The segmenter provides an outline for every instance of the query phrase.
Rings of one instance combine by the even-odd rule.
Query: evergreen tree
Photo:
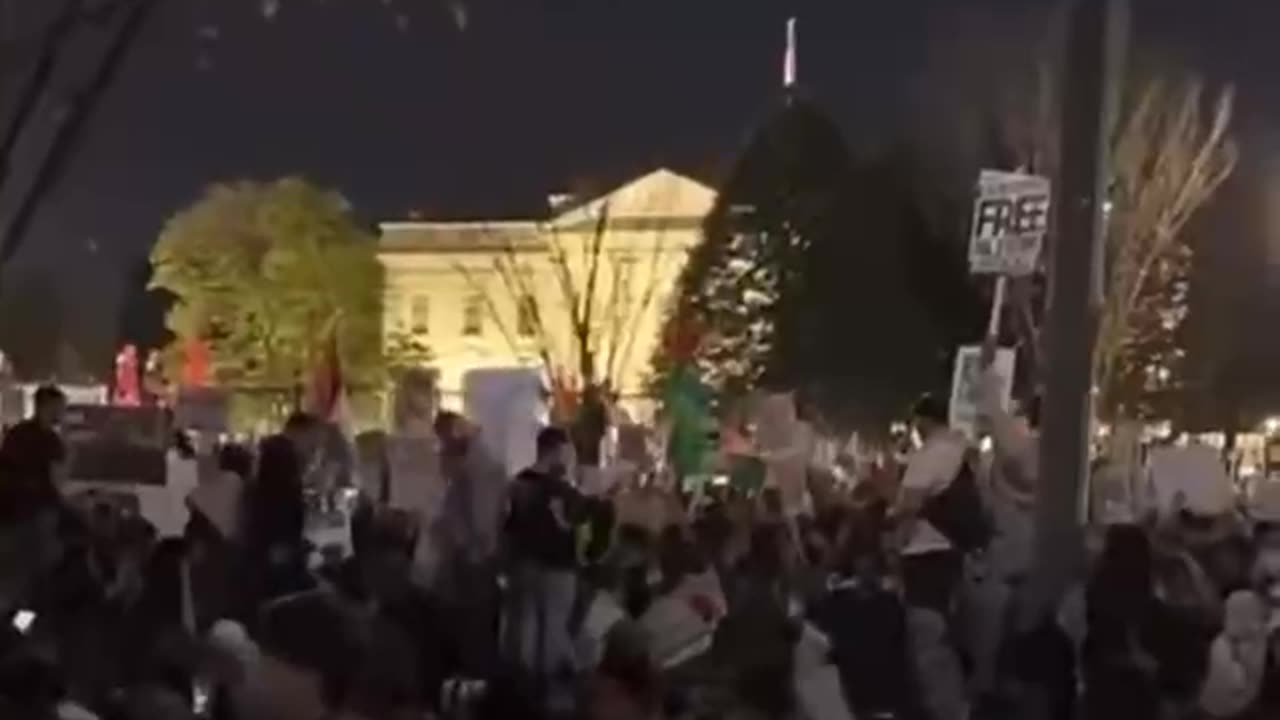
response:
[[[981,300],[968,282],[962,239],[963,222],[937,222],[924,204],[913,159],[894,150],[856,164],[835,125],[811,104],[793,98],[751,141],[734,166],[705,224],[705,241],[689,256],[670,322],[693,321],[707,332],[694,357],[701,374],[720,397],[732,397],[762,385],[799,390],[807,402],[835,422],[879,429],[903,411],[915,395],[944,385],[955,343],[977,339],[982,319]],[[654,364],[660,375],[672,364],[660,355]]]
[[[850,172],[850,156],[837,128],[811,104],[788,97],[786,104],[753,138],[734,165],[704,226],[704,242],[692,253],[681,277],[672,319],[693,318],[709,332],[694,358],[705,379],[721,394],[736,394],[766,381],[780,383],[796,379],[786,346],[797,343],[796,333],[787,331],[786,321],[804,313],[802,290],[814,247],[832,239],[836,211]]]

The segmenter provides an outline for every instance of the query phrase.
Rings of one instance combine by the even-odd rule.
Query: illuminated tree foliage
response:
[[[957,230],[935,222],[925,203],[925,187],[914,157],[897,149],[855,162],[835,125],[813,105],[793,97],[755,136],[736,161],[704,226],[704,242],[689,256],[667,324],[692,322],[706,331],[693,356],[699,371],[723,401],[763,385],[800,391],[804,404],[840,424],[881,431],[922,392],[940,388],[953,346],[981,322],[980,301],[969,286]],[[653,364],[660,381],[674,363],[660,354]]]
[[[198,202],[169,220],[151,254],[154,271],[152,286],[171,292],[177,298],[166,319],[178,347],[192,338],[203,340],[210,348],[212,371],[218,383],[274,399],[276,407],[292,400],[325,349],[324,338],[335,331],[344,372],[352,385],[381,386],[384,366],[381,332],[383,271],[376,257],[376,239],[353,219],[348,203],[337,193],[319,189],[298,178],[265,183],[245,182],[212,186]]]
[[[814,105],[788,98],[786,106],[755,135],[734,164],[704,225],[704,241],[694,250],[680,278],[678,299],[672,310],[672,322],[694,321],[708,331],[694,358],[706,381],[722,395],[740,395],[764,382],[783,383],[795,379],[788,364],[790,346],[804,344],[797,326],[787,327],[788,320],[809,326],[804,298],[817,244],[836,240],[840,204],[849,181],[851,159],[840,132]]]
[[[1116,131],[1106,247],[1106,295],[1095,350],[1095,383],[1099,390],[1099,408],[1106,414],[1148,418],[1162,409],[1155,401],[1177,389],[1185,357],[1179,332],[1187,316],[1193,248],[1184,228],[1193,215],[1210,199],[1235,168],[1238,150],[1229,135],[1233,95],[1230,87],[1219,94],[1206,116],[1203,86],[1194,80],[1177,86],[1155,81],[1142,88]]]

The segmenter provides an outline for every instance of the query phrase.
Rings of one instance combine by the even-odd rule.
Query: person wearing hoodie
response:
[[[1199,708],[1210,718],[1236,718],[1244,716],[1256,703],[1261,692],[1267,656],[1266,609],[1259,595],[1242,589],[1231,594],[1227,600],[1222,631],[1213,641],[1209,652],[1208,667],[1199,695]]]

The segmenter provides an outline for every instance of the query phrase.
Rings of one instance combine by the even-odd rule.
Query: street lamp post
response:
[[[1055,611],[1064,592],[1083,567],[1082,521],[1077,510],[1087,469],[1090,437],[1092,357],[1102,290],[1102,234],[1109,164],[1107,119],[1114,111],[1127,36],[1129,0],[1075,0],[1071,13],[1063,80],[1061,162],[1055,202],[1056,234],[1053,240],[1045,342],[1046,379],[1040,446],[1040,470],[1037,490],[1035,558],[1020,619],[1023,629],[1030,629]]]

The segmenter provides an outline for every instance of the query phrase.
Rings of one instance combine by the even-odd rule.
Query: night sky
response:
[[[264,20],[260,0],[163,0],[92,123],[66,175],[49,200],[10,273],[72,261],[60,281],[85,324],[93,325],[116,304],[127,269],[145,255],[165,218],[214,181],[299,174],[344,191],[366,220],[395,219],[415,208],[437,216],[509,214],[533,206],[549,191],[607,183],[664,163],[714,179],[770,107],[778,92],[784,17],[799,16],[801,85],[843,126],[855,150],[871,149],[910,134],[946,138],[952,131],[946,104],[966,82],[996,83],[1000,66],[1027,62],[1026,15],[1044,4],[1038,0],[909,0],[794,2],[755,0],[468,0],[465,20],[437,0],[282,0],[273,20]],[[1245,160],[1230,190],[1196,231],[1214,238],[1204,263],[1212,275],[1232,276],[1233,300],[1251,317],[1266,318],[1265,287],[1280,283],[1280,250],[1265,203],[1280,163],[1280,83],[1274,82],[1280,51],[1272,30],[1280,25],[1280,4],[1263,0],[1137,0],[1138,45],[1169,67],[1198,70],[1212,82],[1233,81],[1240,88],[1237,125]],[[1249,349],[1258,364],[1272,355],[1268,348]],[[986,78],[957,80],[957,67]],[[10,0],[22,6],[46,0]]]

